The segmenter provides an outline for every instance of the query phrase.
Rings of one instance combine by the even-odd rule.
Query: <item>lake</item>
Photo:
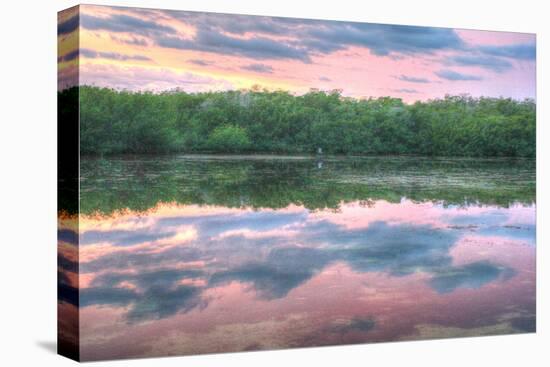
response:
[[[106,158],[81,158],[79,245],[80,325],[81,356],[83,360],[245,351],[314,346],[535,332],[535,307],[536,212],[535,160],[421,158],[417,157],[348,157],[180,155],[176,156],[141,156]]]

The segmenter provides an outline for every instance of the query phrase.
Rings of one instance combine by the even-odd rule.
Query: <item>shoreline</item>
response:
[[[294,154],[286,153],[271,153],[267,152],[249,153],[224,153],[202,152],[171,152],[167,153],[129,153],[107,154],[81,154],[80,157],[86,159],[111,159],[141,157],[176,157],[178,156],[187,157],[223,159],[261,159],[302,160],[325,159],[367,159],[365,158],[398,159],[413,158],[425,160],[431,159],[439,161],[444,160],[463,160],[467,161],[474,160],[492,161],[509,160],[513,160],[536,161],[536,157],[506,156],[448,156],[412,154],[370,155],[355,155],[333,154],[310,154],[298,153]]]

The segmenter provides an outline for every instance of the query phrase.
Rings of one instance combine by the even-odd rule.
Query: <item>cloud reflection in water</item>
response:
[[[463,291],[473,310],[493,292],[507,289],[512,294],[516,291],[513,278],[534,281],[525,272],[524,264],[505,258],[496,252],[487,255],[482,238],[497,239],[521,254],[516,260],[534,259],[534,227],[534,215],[517,219],[517,211],[525,211],[525,207],[509,208],[484,207],[458,208],[421,204],[406,201],[398,204],[379,202],[367,208],[356,203],[343,205],[339,211],[311,212],[301,207],[292,206],[282,210],[235,210],[218,214],[216,207],[172,210],[169,215],[149,213],[146,225],[130,212],[112,218],[113,230],[104,224],[107,219],[83,218],[85,230],[81,238],[81,256],[90,260],[80,264],[81,279],[86,279],[79,298],[83,315],[98,308],[118,309],[128,329],[147,321],[198,315],[222,307],[233,292],[245,292],[238,302],[243,309],[256,309],[258,321],[270,319],[269,305],[283,303],[309,320],[318,320],[318,332],[353,341],[398,339],[414,332],[409,327],[391,332],[386,315],[355,308],[338,311],[343,321],[321,316],[333,307],[323,302],[323,297],[329,297],[341,287],[349,288],[342,301],[360,305],[366,302],[379,302],[408,315],[410,322],[448,324],[452,319],[439,320],[429,315],[415,316],[414,306],[405,306],[420,297],[431,297],[443,307],[448,307],[446,298]],[[516,311],[522,314],[521,319],[510,321],[512,326],[524,332],[529,324],[530,300],[521,300]],[[171,242],[153,252],[148,247],[175,236],[181,230],[192,231],[194,236]],[[223,307],[218,311],[217,328],[238,321]],[[452,321],[465,328],[472,321],[466,313]],[[423,214],[416,216],[402,215],[403,211],[416,209]],[[321,334],[314,333],[318,345],[332,342],[333,338],[323,342]],[[369,286],[369,279],[380,279],[384,277],[387,282]],[[464,242],[476,236],[476,246],[466,247]],[[351,275],[366,279],[358,283],[350,280]],[[323,284],[334,272],[332,284]],[[386,298],[392,289],[396,299]],[[498,322],[487,318],[486,323]]]

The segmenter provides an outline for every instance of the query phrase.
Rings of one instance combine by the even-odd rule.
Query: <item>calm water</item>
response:
[[[81,351],[83,360],[220,352],[449,337],[535,332],[535,161],[401,158],[349,158],[174,156],[81,160],[80,277],[80,303]]]

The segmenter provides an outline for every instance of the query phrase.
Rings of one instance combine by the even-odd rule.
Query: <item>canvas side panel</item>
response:
[[[79,233],[79,80],[79,6],[58,12],[58,136],[58,278],[58,353],[72,359],[79,360],[79,283],[78,278],[79,270],[78,255]]]

